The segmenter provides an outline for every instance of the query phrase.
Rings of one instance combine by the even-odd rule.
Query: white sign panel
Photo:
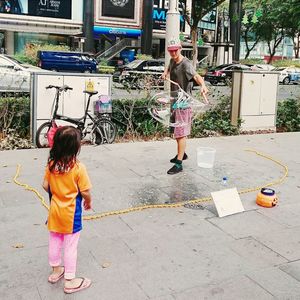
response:
[[[236,188],[232,188],[211,193],[214,203],[218,213],[219,217],[222,217],[245,211],[243,206],[237,190]]]

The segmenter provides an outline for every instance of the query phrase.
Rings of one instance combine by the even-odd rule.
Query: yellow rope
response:
[[[179,202],[176,203],[164,204],[146,205],[133,207],[125,209],[101,213],[97,213],[93,215],[83,216],[83,220],[91,220],[100,219],[109,216],[117,215],[149,209],[160,208],[174,208],[183,206],[183,205],[210,201],[213,199],[210,197],[205,197],[192,200]],[[263,154],[255,150],[248,149],[244,151],[252,152],[259,156],[264,158],[270,160],[284,169],[284,174],[278,179],[272,182],[269,182],[261,186],[254,187],[241,190],[238,194],[243,194],[255,191],[261,190],[261,188],[266,187],[272,186],[277,184],[281,184],[284,181],[288,174],[288,167],[279,161],[275,159],[270,156]],[[31,187],[27,184],[19,182],[17,179],[19,176],[21,166],[18,163],[17,170],[16,174],[13,179],[16,184],[23,187],[27,190],[34,192],[41,202],[43,206],[49,210],[49,207],[46,202],[43,196],[35,189]]]

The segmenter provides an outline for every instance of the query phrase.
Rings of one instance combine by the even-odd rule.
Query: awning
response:
[[[77,35],[82,34],[82,24],[69,22],[61,22],[56,19],[51,20],[50,18],[31,18],[30,20],[27,18],[11,18],[11,16],[7,17],[2,17],[2,14],[0,14],[0,30],[4,30],[18,32],[44,33],[52,34],[73,35]]]

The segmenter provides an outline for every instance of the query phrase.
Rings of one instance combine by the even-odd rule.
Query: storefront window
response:
[[[25,50],[26,44],[43,44],[62,45],[69,45],[70,43],[69,38],[65,36],[57,35],[44,34],[24,33],[15,33],[14,35],[15,47],[15,53],[21,53]]]

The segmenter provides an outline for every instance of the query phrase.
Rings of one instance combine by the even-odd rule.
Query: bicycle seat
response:
[[[97,91],[89,91],[85,90],[82,92],[90,95],[95,95],[99,92]]]

